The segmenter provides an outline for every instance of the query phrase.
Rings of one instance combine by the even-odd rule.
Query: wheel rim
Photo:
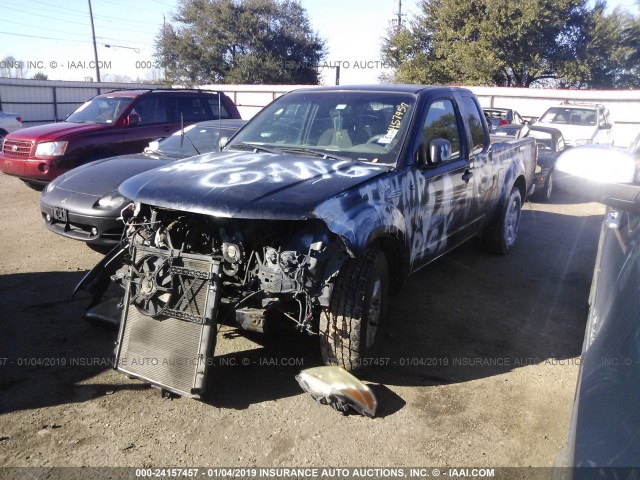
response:
[[[366,348],[371,349],[375,341],[378,331],[381,311],[382,295],[382,284],[380,279],[377,279],[373,285],[367,318],[366,343]]]
[[[516,239],[518,228],[520,212],[518,199],[514,196],[511,200],[505,216],[504,237],[505,244],[509,248],[514,244]]]

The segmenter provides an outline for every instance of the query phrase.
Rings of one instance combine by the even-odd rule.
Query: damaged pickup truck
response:
[[[472,92],[459,88],[384,85],[380,86],[308,88],[287,93],[266,107],[232,138],[223,151],[195,157],[140,174],[124,182],[118,191],[135,202],[123,210],[126,238],[78,286],[96,294],[88,315],[110,310],[118,316],[120,327],[116,350],[116,370],[182,396],[199,397],[206,389],[206,377],[214,354],[217,325],[231,323],[248,330],[266,331],[273,322],[288,322],[301,331],[317,336],[324,362],[357,372],[379,351],[381,335],[387,321],[388,295],[398,291],[407,275],[423,267],[469,239],[480,235],[487,250],[506,255],[515,245],[523,200],[529,192],[536,163],[536,147],[531,137],[491,145],[484,115]],[[106,308],[101,295],[110,278],[124,287],[125,295]]]

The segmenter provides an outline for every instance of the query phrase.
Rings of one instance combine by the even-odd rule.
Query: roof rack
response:
[[[575,100],[566,100],[560,105],[567,105],[584,106],[588,106],[592,107],[594,106],[602,108],[606,108],[603,104],[592,102],[583,102]]]
[[[143,91],[146,93],[161,91],[172,91],[170,92],[178,91],[176,92],[185,91],[190,91],[204,93],[208,93],[219,94],[219,91],[209,90],[194,88],[174,88],[166,87],[164,88],[157,88],[153,89],[143,88],[123,88],[115,89],[104,93],[111,93],[123,91]]]

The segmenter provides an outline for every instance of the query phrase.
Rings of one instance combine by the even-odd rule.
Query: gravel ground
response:
[[[247,335],[230,327],[223,328],[218,340],[219,361],[214,369],[212,387],[203,401],[161,398],[158,392],[109,368],[117,331],[91,324],[80,318],[88,298],[69,298],[76,283],[102,257],[82,244],[50,233],[41,224],[37,193],[10,176],[0,175],[0,304],[2,308],[2,334],[0,338],[0,466],[448,466],[551,466],[563,445],[570,416],[587,313],[587,303],[603,207],[596,204],[573,204],[563,197],[548,205],[525,204],[518,247],[508,258],[485,254],[473,241],[412,276],[402,292],[391,299],[390,327],[380,365],[361,378],[373,388],[379,398],[379,414],[374,419],[341,415],[302,392],[294,378],[299,369],[320,365],[315,339],[294,333],[274,336]]]

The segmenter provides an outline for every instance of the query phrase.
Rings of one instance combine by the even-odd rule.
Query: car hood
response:
[[[123,183],[119,189],[121,194],[140,203],[183,211],[222,217],[251,218],[265,218],[277,220],[299,220],[308,218],[316,206],[350,188],[389,170],[390,166],[358,163],[350,160],[338,160],[298,155],[227,151],[203,155],[162,167],[136,176]]]
[[[125,180],[141,173],[167,164],[174,161],[174,158],[164,158],[158,159],[142,154],[131,154],[103,159],[75,168],[54,180],[54,187],[66,190],[70,192],[79,193],[100,197],[117,190],[118,186]]]
[[[15,140],[42,141],[53,141],[61,137],[95,130],[103,129],[109,125],[90,123],[83,123],[62,122],[23,128],[11,134],[10,138]]]

